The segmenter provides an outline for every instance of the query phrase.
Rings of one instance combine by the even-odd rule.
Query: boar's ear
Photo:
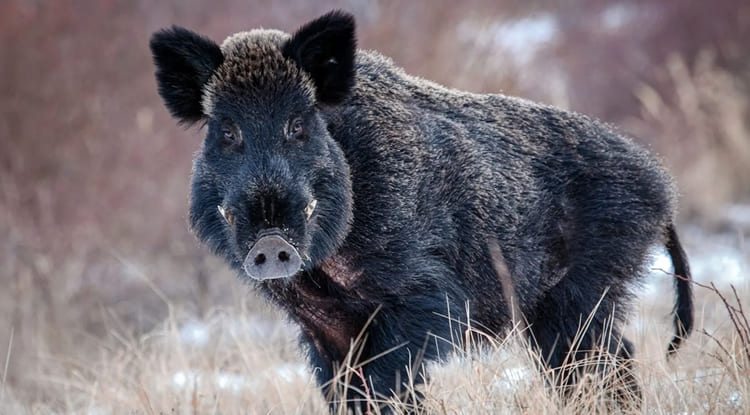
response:
[[[312,76],[316,89],[317,101],[325,104],[337,104],[344,100],[349,94],[354,84],[354,60],[356,48],[355,27],[354,17],[348,13],[340,11],[332,11],[302,26],[283,47],[283,54],[288,58],[292,59],[304,70]]]
[[[159,92],[171,114],[182,123],[190,124],[199,121],[205,117],[202,106],[202,99],[203,89],[213,73],[223,61],[223,55],[218,44],[203,36],[181,27],[175,26],[152,34],[150,45],[156,70],[156,76]]]

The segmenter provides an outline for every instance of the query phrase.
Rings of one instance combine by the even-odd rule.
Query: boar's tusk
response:
[[[229,222],[227,218],[225,209],[223,207],[219,205],[217,208],[220,214],[225,221]]]
[[[306,220],[310,220],[311,217],[315,209],[317,204],[317,201],[318,200],[314,199],[305,207],[304,211],[306,219]]]

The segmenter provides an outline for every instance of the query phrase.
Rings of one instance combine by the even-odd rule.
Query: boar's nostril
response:
[[[297,249],[281,236],[274,234],[261,237],[255,242],[246,256],[243,265],[243,269],[248,276],[256,280],[266,280],[270,279],[291,277],[298,273],[304,263]]]

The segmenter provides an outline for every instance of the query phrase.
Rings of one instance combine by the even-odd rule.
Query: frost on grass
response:
[[[202,320],[198,319],[189,319],[179,325],[178,338],[181,343],[199,353],[211,353],[211,347],[223,347],[219,344],[211,344],[211,340],[221,343],[220,338],[236,339],[236,346],[241,347],[246,343],[249,348],[253,344],[265,349],[264,342],[274,342],[293,338],[296,334],[295,329],[287,323],[251,314],[240,316],[223,316],[219,319]],[[256,367],[252,372],[234,372],[223,369],[210,371],[192,368],[176,370],[171,377],[172,387],[178,390],[203,386],[236,393],[261,390],[269,383],[280,382],[292,383],[310,380],[311,373],[299,358],[292,361],[284,360],[260,367]]]
[[[194,388],[207,383],[209,388],[229,391],[235,393],[241,393],[264,388],[265,384],[277,382],[295,383],[301,381],[307,381],[311,375],[306,365],[301,363],[281,362],[251,376],[247,374],[220,371],[215,373],[179,370],[172,375],[172,386],[176,389],[181,390]]]
[[[207,317],[201,318],[176,312],[160,327],[138,339],[128,340],[124,337],[116,336],[121,344],[111,344],[91,366],[98,369],[82,373],[79,388],[67,388],[67,410],[63,413],[87,413],[86,408],[99,408],[105,413],[307,413],[324,413],[326,405],[296,344],[296,329],[285,322],[243,310],[230,308],[216,311]]]

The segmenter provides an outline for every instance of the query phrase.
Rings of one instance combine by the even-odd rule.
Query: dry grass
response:
[[[684,205],[686,214],[717,220],[721,207],[750,190],[750,108],[747,87],[742,78],[717,66],[715,54],[709,50],[703,50],[692,63],[677,55],[670,55],[662,71],[667,87],[659,89],[648,85],[643,85],[635,91],[641,103],[641,114],[624,122],[625,126],[641,137],[649,137],[659,153],[669,155],[667,162],[679,180],[681,191],[687,196]]]
[[[138,269],[134,270],[143,285],[168,308],[168,318],[146,334],[137,334],[112,309],[101,309],[104,328],[99,334],[84,333],[74,325],[65,331],[27,333],[29,326],[44,327],[37,321],[20,322],[28,342],[20,345],[12,327],[2,334],[6,343],[0,413],[27,414],[65,413],[76,414],[206,414],[327,413],[327,407],[295,343],[296,329],[271,311],[257,307],[257,299],[249,292],[238,293],[226,306],[212,308],[199,317],[193,309],[173,302]],[[643,387],[646,413],[746,413],[750,408],[750,360],[748,356],[747,329],[748,287],[741,287],[735,297],[730,290],[715,291],[698,287],[697,298],[699,330],[671,362],[664,359],[664,347],[670,335],[667,303],[641,301],[635,321],[646,322],[628,329],[628,335],[636,342],[638,352],[637,375]],[[545,375],[535,371],[535,355],[522,345],[524,334],[519,328],[503,339],[491,340],[480,351],[459,341],[453,357],[444,365],[430,365],[431,381],[419,389],[425,392],[425,406],[419,413],[460,414],[506,413],[546,414],[607,412],[611,399],[603,381],[592,378],[579,388],[576,399],[564,404],[545,387]],[[393,399],[387,403],[398,411],[409,406]],[[16,369],[15,381],[6,379],[9,369]],[[734,326],[728,316],[728,309],[740,323]],[[358,376],[356,370],[341,375]]]

